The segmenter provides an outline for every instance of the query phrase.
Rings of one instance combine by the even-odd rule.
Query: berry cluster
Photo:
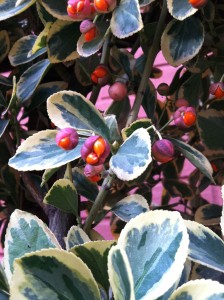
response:
[[[103,164],[110,153],[110,147],[108,142],[100,136],[92,136],[86,139],[85,143],[82,145],[81,152],[81,156],[86,163],[86,165],[84,169],[84,173],[91,181],[96,182],[102,179],[100,175],[104,169]],[[64,128],[59,131],[56,136],[56,144],[61,148],[67,151],[73,149],[77,146],[79,139],[78,133],[75,129],[71,128]]]

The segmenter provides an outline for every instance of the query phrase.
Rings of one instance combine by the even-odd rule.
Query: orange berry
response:
[[[107,71],[104,67],[98,66],[100,67],[97,67],[93,73],[99,78],[101,78],[107,75],[108,72]]]
[[[93,146],[93,150],[95,154],[96,152],[97,157],[99,157],[104,153],[106,146],[106,144],[103,138],[101,137],[97,139]]]
[[[185,112],[183,116],[183,121],[186,126],[191,126],[195,124],[196,120],[196,116],[193,112],[189,111],[187,112]]]
[[[67,12],[71,14],[76,14],[76,10],[75,7],[70,4],[68,4],[67,8]]]
[[[96,153],[93,152],[89,154],[86,158],[86,163],[92,165],[96,164],[97,162],[98,164],[99,159]]]
[[[97,84],[98,82],[98,78],[93,72],[91,75],[91,80],[95,83]]]
[[[216,90],[214,96],[215,94],[215,97],[219,99],[223,97],[224,95],[224,91],[218,86]]]
[[[85,6],[84,1],[80,1],[77,3],[76,12],[79,13],[84,9],[84,4]]]
[[[91,182],[98,182],[101,178],[101,176],[97,174],[98,175],[95,175],[87,177]]]
[[[71,142],[69,137],[64,137],[66,138],[62,138],[58,143],[58,147],[59,146],[64,149],[66,150],[70,149],[70,144]]]
[[[211,165],[214,172],[218,172],[219,169],[218,168],[214,162],[212,162]]]
[[[108,3],[104,0],[94,0],[94,3],[95,7],[97,10],[105,12],[108,11],[108,7],[109,7]]]
[[[195,8],[198,9],[202,8],[208,1],[209,0],[191,0],[187,1]]]
[[[84,34],[85,41],[88,42],[92,41],[96,36],[96,27],[93,27],[93,28],[89,30],[89,31]]]

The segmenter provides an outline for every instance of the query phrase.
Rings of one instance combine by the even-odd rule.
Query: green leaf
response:
[[[110,162],[110,166],[112,170],[117,176],[119,179],[129,181],[127,180],[132,180],[140,176],[146,169],[152,160],[151,153],[151,140],[147,130],[143,128],[139,128],[131,134],[131,136],[125,140],[125,141],[120,147],[116,154],[112,156]]]
[[[10,119],[0,119],[0,139],[1,137],[4,133],[10,121]]]
[[[204,40],[204,29],[202,24],[199,19],[194,17],[190,17],[182,21],[172,20],[166,27],[163,33],[161,41],[161,46],[163,54],[168,63],[173,66],[178,66],[186,62],[192,58],[197,55],[203,44]]]
[[[170,13],[174,18],[179,20],[183,20],[187,18],[197,12],[197,9],[196,9],[190,4],[188,0],[167,0],[167,3],[168,9]]]
[[[66,213],[71,213],[77,216],[78,212],[78,196],[75,188],[73,184],[70,180],[66,179],[60,179],[56,181],[46,195],[43,202],[46,204],[50,204]]]
[[[0,5],[0,10],[1,12],[0,17],[0,21],[13,17],[18,14],[22,12],[28,8],[33,4],[34,4],[36,0],[22,0],[24,1],[13,0],[7,1],[9,0],[1,0]]]
[[[25,254],[45,248],[60,248],[60,246],[56,239],[54,235],[44,223],[40,219],[33,215],[29,213],[16,209],[11,215],[9,224],[6,233],[5,241],[4,258],[4,264],[6,275],[8,280],[10,279],[14,268],[13,265],[14,260],[24,255]]]
[[[97,184],[92,182],[89,180],[88,179],[79,168],[76,167],[72,169],[73,179],[76,189],[78,193],[79,194],[83,196],[92,202],[94,202],[98,194],[99,190],[98,191],[98,186]]]
[[[63,250],[50,249],[48,250],[44,250],[32,253],[16,260],[15,265],[15,270],[12,279],[10,293],[11,291],[11,299],[22,299],[26,300],[35,299],[39,299],[41,293],[41,299],[85,300],[89,299],[94,300],[100,300],[100,293],[92,274],[88,267],[77,257],[73,254]]]
[[[214,180],[212,176],[213,171],[210,163],[206,157],[200,152],[187,144],[179,140],[174,139],[169,137],[167,137],[175,146],[178,150],[182,152],[187,159],[196,167],[207,177],[213,182],[214,182]]]
[[[50,28],[47,38],[48,57],[51,63],[56,63],[70,61],[75,59],[79,56],[76,50],[76,46],[78,39],[80,36],[79,23],[75,22],[71,22],[59,20],[56,20]]]
[[[0,84],[2,84],[2,85],[11,87],[13,84],[12,83],[12,79],[8,79],[8,78],[3,76],[3,75],[0,74]]]
[[[122,142],[122,140],[121,136],[119,132],[118,124],[117,123],[116,116],[114,115],[106,115],[104,118],[105,122],[107,125],[109,129],[110,135],[110,141],[115,142],[113,141]]]
[[[55,17],[54,17],[46,11],[46,9],[38,2],[36,2],[36,6],[38,14],[38,15],[40,18],[40,19],[44,26],[45,25],[49,22],[53,22],[56,21]]]
[[[48,70],[50,66],[50,63],[48,59],[44,59],[44,60],[38,62],[33,65],[24,72],[20,78],[17,87],[17,95],[19,103],[20,104],[22,104],[30,98],[33,94],[42,79]]]
[[[143,28],[143,25],[141,17],[139,4],[137,0],[121,0],[118,6],[117,6],[113,12],[111,22],[111,28],[112,32],[116,37],[121,38],[125,38],[130,36],[139,31]]]
[[[47,12],[51,14],[51,15],[60,20],[64,20],[71,21],[73,20],[68,16],[67,11],[67,0],[41,0],[41,4],[43,5]]]
[[[75,62],[75,74],[77,79],[82,85],[83,86],[87,86],[92,85],[91,77],[90,77],[92,73],[95,69],[100,63],[100,60],[98,54],[95,54],[85,58],[81,57],[77,58]]]
[[[37,39],[37,36],[33,35],[29,35],[21,38],[14,43],[9,53],[9,60],[12,66],[16,66],[27,63],[33,60],[39,56],[46,52],[46,48],[43,48],[38,51],[34,54],[31,54],[32,49]]]
[[[164,188],[166,188],[169,193],[172,197],[180,197],[184,200],[188,201],[193,199],[195,196],[194,192],[189,184],[180,180],[174,179],[164,179],[163,182]]]
[[[126,252],[134,280],[134,287],[136,300],[145,299],[155,299],[161,296],[173,286],[180,277],[185,263],[188,251],[188,244],[189,242],[186,227],[183,220],[178,212],[174,212],[159,210],[155,210],[144,213],[130,220],[122,231],[118,240],[118,246]]]
[[[63,165],[80,157],[80,150],[85,140],[83,138],[79,138],[79,143],[74,149],[67,151],[57,146],[55,141],[57,130],[45,130],[37,133],[26,139],[18,148],[15,155],[9,160],[9,165],[13,168],[21,171],[40,170],[49,169],[59,167]]]
[[[42,49],[46,47],[47,43],[47,37],[49,33],[49,31],[52,25],[52,22],[47,22],[44,28],[41,33],[37,36],[35,43],[34,43],[32,48],[30,52],[31,54],[35,54],[36,53]]]
[[[133,218],[142,213],[149,211],[149,207],[148,204],[146,200],[143,196],[137,194],[133,194],[128,196],[121,200],[113,207],[112,212],[122,220],[126,222],[128,222]]]
[[[2,62],[4,60],[8,53],[10,49],[10,42],[9,38],[8,33],[6,30],[2,30],[1,32],[0,30],[0,62]]]
[[[2,181],[5,185],[5,186],[8,191],[8,195],[10,195],[15,203],[17,203],[18,193],[20,181],[19,174],[14,170],[7,165],[6,165],[1,168],[1,177]]]
[[[43,187],[47,182],[59,169],[60,168],[54,168],[52,169],[46,169],[43,174],[42,177],[41,187]]]
[[[42,104],[43,103],[47,101],[48,97],[57,92],[67,89],[68,85],[68,83],[63,81],[55,81],[53,82],[49,82],[41,84],[37,87],[32,97],[31,98],[31,102],[28,109],[30,111],[36,108]]]
[[[9,300],[9,294],[6,293],[2,291],[0,291],[0,299],[3,300]]]
[[[190,243],[189,247],[188,258],[193,261],[222,272],[224,272],[224,259],[223,255],[224,247],[224,241],[216,234],[212,230],[207,227],[203,226],[203,225],[193,221],[185,221],[188,232]]]
[[[201,279],[202,280],[198,280],[190,281],[180,287],[173,293],[169,299],[170,300],[176,300],[180,299],[183,300],[187,300],[191,299],[194,300],[201,299],[205,299],[220,300],[224,298],[224,285],[216,281]]]
[[[152,121],[151,120],[146,118],[141,118],[143,119],[139,119],[135,121],[127,127],[122,130],[122,137],[124,140],[128,138],[133,132],[134,134],[134,131],[140,128],[144,128],[146,129],[152,125]]]
[[[100,284],[108,293],[109,287],[109,281],[108,277],[107,266],[108,255],[110,248],[117,242],[113,241],[91,241],[81,245],[73,247],[75,248],[70,249],[70,253],[71,252],[77,256],[82,259],[82,260],[88,267],[91,271],[94,277],[98,284]]]
[[[84,230],[77,226],[72,226],[68,232],[67,237],[65,237],[66,250],[69,250],[75,246],[77,246],[91,241],[90,239],[84,231]]]
[[[223,121],[224,115],[224,111],[220,110],[218,111],[214,109],[207,109],[207,110],[199,112],[197,116],[198,127],[199,133],[203,143],[210,149],[217,150],[215,151],[220,152],[223,150],[224,146],[224,126]]]
[[[96,133],[105,138],[109,140],[110,136],[109,130],[103,118],[99,112],[91,102],[82,95],[76,92],[70,91],[64,91],[54,94],[48,98],[47,103],[48,114],[51,120],[54,124],[60,128],[72,127],[76,128],[85,129],[87,128],[92,130]],[[80,123],[82,124],[77,124],[77,120]],[[77,126],[81,125],[81,127]]]
[[[5,272],[1,264],[0,265],[0,292],[4,292],[3,291],[7,293],[9,292],[9,286],[6,276]],[[2,299],[1,297],[1,293],[0,295],[0,299]]]
[[[142,7],[149,5],[147,4],[150,4],[156,0],[139,0],[139,4],[141,8]]]
[[[222,214],[222,208],[220,205],[210,204],[205,204],[207,205],[203,205],[198,208],[195,214],[195,221],[201,224],[206,226],[219,225],[220,223],[220,218]]]
[[[107,35],[108,31],[107,32],[109,25],[107,22],[96,22],[97,30],[97,35],[93,40],[89,42],[85,42],[84,34],[81,35],[78,41],[77,46],[77,50],[80,56],[84,57],[88,57],[94,54],[99,51],[99,50],[102,46]]]
[[[108,260],[108,267],[109,279],[115,300],[135,300],[134,285],[134,281],[129,261],[126,253],[123,249],[118,246],[113,246],[110,251],[109,253]]]

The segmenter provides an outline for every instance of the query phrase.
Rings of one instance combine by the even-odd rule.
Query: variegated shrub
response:
[[[206,199],[204,192],[208,186],[223,186],[224,148],[223,128],[224,120],[224,67],[223,62],[224,42],[224,10],[222,0],[16,0],[1,0],[0,5],[0,202],[1,240],[4,245],[4,263],[0,269],[0,299],[18,300],[23,299],[131,300],[144,299],[224,299],[223,220],[223,209],[219,199]],[[94,228],[106,218],[110,218],[111,233],[117,240],[105,241]],[[157,57],[164,57],[170,70],[158,68]],[[155,189],[158,184],[162,195],[156,195]],[[190,162],[191,168],[188,175],[183,177]],[[165,82],[155,82],[161,75]],[[105,101],[107,94],[112,98]]]

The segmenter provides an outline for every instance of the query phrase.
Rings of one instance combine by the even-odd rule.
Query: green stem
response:
[[[171,122],[173,122],[174,119],[172,117],[163,127],[159,129],[159,133],[160,132],[166,128]]]
[[[85,223],[83,227],[83,230],[88,234],[92,226],[92,224],[95,218],[97,213],[102,206],[104,201],[104,200],[108,194],[111,187],[115,178],[115,173],[114,175],[110,169],[109,172],[107,176],[104,180],[101,188],[90,211],[87,218]]]
[[[151,72],[155,58],[160,48],[160,42],[165,23],[167,12],[167,4],[166,0],[164,0],[160,16],[154,37],[153,43],[149,51],[146,63],[139,87],[137,93],[135,101],[132,109],[130,113],[127,121],[126,126],[128,126],[137,119],[138,114],[145,92]]]

